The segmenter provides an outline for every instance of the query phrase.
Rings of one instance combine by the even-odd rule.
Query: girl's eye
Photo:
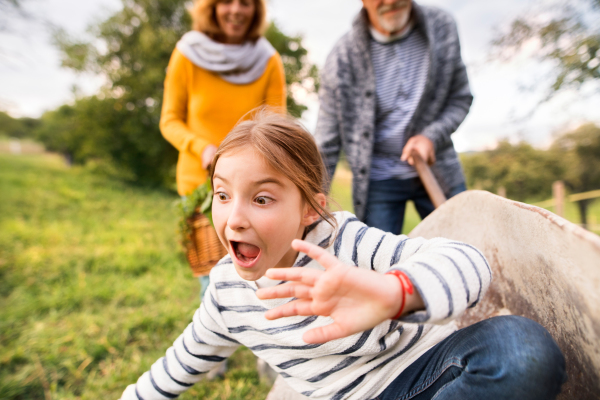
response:
[[[255,199],[255,202],[260,205],[267,205],[273,202],[273,199],[270,198],[265,196],[260,196]]]
[[[228,195],[222,192],[218,192],[214,195],[217,196],[220,201],[226,201],[228,199]]]

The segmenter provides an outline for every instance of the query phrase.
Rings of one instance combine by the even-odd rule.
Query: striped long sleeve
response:
[[[229,336],[228,331],[223,325],[218,307],[213,296],[212,301],[203,302],[194,315],[193,320],[167,351],[166,355],[153,364],[150,370],[142,375],[136,384],[128,386],[122,396],[122,400],[133,400],[172,399],[177,397],[196,383],[201,380],[203,375],[209,371],[232,354],[239,345],[237,341]],[[207,298],[211,296],[208,290],[205,294]]]

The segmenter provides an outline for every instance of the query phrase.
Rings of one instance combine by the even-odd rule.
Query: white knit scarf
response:
[[[200,31],[190,31],[183,35],[176,47],[185,57],[198,67],[218,73],[223,79],[231,83],[240,85],[252,83],[262,76],[266,68],[267,63],[276,51],[270,43],[263,37],[254,42],[248,41],[239,45],[227,44],[216,42]]]

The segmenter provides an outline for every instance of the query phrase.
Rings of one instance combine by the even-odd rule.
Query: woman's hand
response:
[[[211,164],[215,154],[216,154],[217,148],[215,145],[209,144],[204,149],[202,153],[202,165],[203,169],[208,170]]]
[[[291,245],[295,250],[305,253],[323,266],[326,271],[304,268],[285,268],[269,269],[265,275],[272,279],[290,281],[285,284],[269,288],[258,289],[257,296],[262,299],[297,297],[296,300],[268,311],[264,316],[271,320],[285,317],[299,315],[305,316],[312,315],[330,316],[334,321],[332,324],[307,331],[303,336],[303,340],[308,343],[321,343],[344,337],[373,328],[380,323],[395,316],[400,308],[402,300],[402,289],[397,277],[345,265],[334,256],[317,246],[301,240],[294,240]],[[415,290],[412,296],[407,295],[405,313],[423,305],[420,296]]]

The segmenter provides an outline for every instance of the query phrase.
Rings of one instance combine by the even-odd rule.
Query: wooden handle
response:
[[[412,157],[414,161],[414,165],[423,184],[435,208],[437,208],[447,200],[442,190],[437,181],[430,168],[427,164],[416,151],[412,151]]]

